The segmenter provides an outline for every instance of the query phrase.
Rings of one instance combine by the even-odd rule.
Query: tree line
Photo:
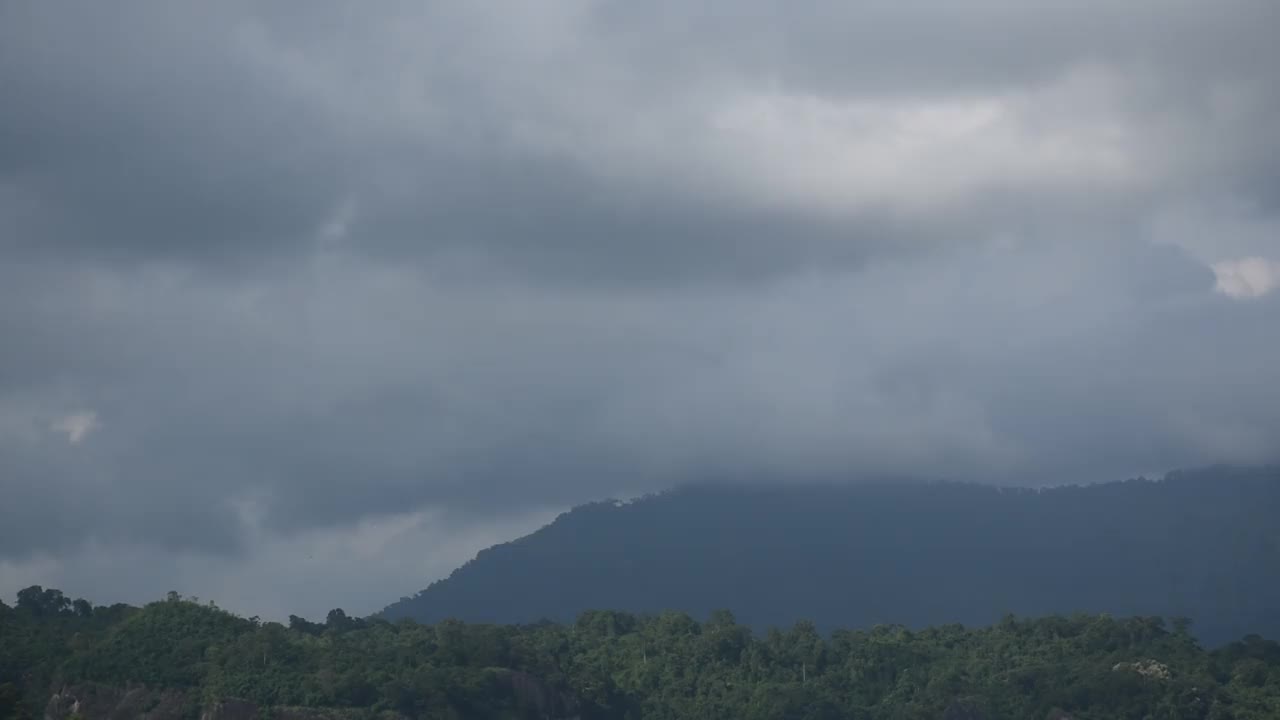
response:
[[[869,720],[1008,719],[1258,720],[1280,718],[1280,644],[1252,635],[1210,651],[1199,644],[1186,619],[1086,615],[1006,618],[988,627],[938,626],[914,631],[896,625],[823,633],[807,621],[757,634],[723,610],[700,620],[678,611],[647,615],[610,611],[585,611],[574,622],[497,625],[355,618],[335,609],[320,623],[292,615],[287,624],[243,617],[174,593],[144,607],[96,606],[38,586],[21,590],[13,607],[0,602],[0,720],[39,717],[52,691],[78,683],[184,689],[193,697],[191,713],[231,697],[270,707],[343,708],[364,717],[447,718],[552,718],[676,720],[865,719]]]

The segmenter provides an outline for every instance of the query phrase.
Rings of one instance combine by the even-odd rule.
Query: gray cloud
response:
[[[111,593],[195,583],[188,566],[210,564],[242,610],[282,613],[291,589],[343,597],[369,611],[447,570],[450,563],[556,507],[693,480],[780,481],[908,475],[1036,484],[1109,479],[1211,462],[1275,462],[1280,441],[1280,235],[1277,58],[1274,2],[1225,3],[958,4],[944,9],[909,3],[797,7],[764,1],[689,8],[676,3],[385,4],[374,10],[314,2],[305,14],[272,3],[62,5],[6,3],[0,9],[0,415],[0,591],[52,576]],[[368,562],[350,558],[341,574],[304,564],[263,587],[306,544],[331,548],[373,535],[427,543],[447,532],[464,539],[402,583],[383,567],[356,596],[341,594]]]

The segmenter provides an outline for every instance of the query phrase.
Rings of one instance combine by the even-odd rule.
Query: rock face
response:
[[[195,706],[194,698],[188,693],[175,690],[155,690],[139,686],[123,688],[87,684],[64,688],[52,695],[46,706],[44,713],[45,720],[69,720],[77,717],[89,720],[185,720],[190,717]]]
[[[1112,671],[1131,671],[1148,678],[1158,680],[1168,680],[1171,676],[1170,670],[1165,664],[1152,660],[1142,660],[1130,663],[1119,663],[1112,667]]]
[[[322,708],[278,707],[262,708],[252,702],[231,698],[201,708],[195,695],[188,691],[155,689],[138,686],[122,688],[92,684],[63,687],[51,697],[44,710],[44,720],[190,720],[197,717],[201,720],[256,720],[267,716],[274,720],[346,720],[360,713],[352,711]],[[389,715],[385,720],[399,720],[398,716]]]

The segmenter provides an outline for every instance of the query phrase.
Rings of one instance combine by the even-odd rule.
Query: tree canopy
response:
[[[292,616],[289,626],[246,618],[174,595],[143,607],[98,607],[84,615],[57,601],[54,613],[42,602],[0,607],[0,719],[37,717],[54,689],[81,684],[180,689],[190,698],[189,713],[233,698],[271,707],[344,708],[357,713],[415,718],[521,718],[770,720],[775,718],[896,720],[1070,718],[1078,719],[1249,720],[1280,718],[1280,644],[1253,635],[1208,651],[1195,640],[1188,619],[1087,615],[1005,618],[988,627],[938,626],[914,631],[896,624],[823,633],[809,621],[756,634],[727,611],[717,611],[702,622],[681,612],[640,615],[606,610],[583,612],[574,622],[515,625],[468,624],[452,620],[426,625],[411,621],[361,620],[334,609],[323,624]],[[23,598],[59,598],[40,588],[22,592]]]

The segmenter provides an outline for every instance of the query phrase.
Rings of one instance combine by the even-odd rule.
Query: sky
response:
[[[172,589],[262,618],[372,612],[439,579],[484,547],[528,533],[575,504],[695,482],[794,482],[914,478],[1040,485],[1114,480],[1215,463],[1262,464],[1280,461],[1280,50],[1275,0],[848,2],[525,0],[521,2],[45,2],[0,0],[0,598],[37,583],[99,602],[148,602]]]

